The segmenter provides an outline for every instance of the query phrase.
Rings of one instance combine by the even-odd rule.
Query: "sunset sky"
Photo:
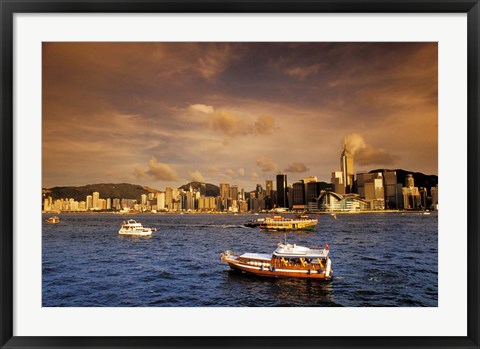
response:
[[[46,187],[115,182],[124,182],[149,186],[163,191],[166,186],[179,186],[193,180],[215,184],[228,183],[250,190],[281,173],[286,173],[289,183],[308,176],[317,176],[319,180],[330,182],[332,171],[340,171],[340,156],[345,138],[354,154],[355,172],[363,172],[378,168],[397,168],[437,175],[438,155],[437,43],[43,43],[42,186]]]

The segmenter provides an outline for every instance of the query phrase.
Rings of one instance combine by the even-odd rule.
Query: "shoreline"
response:
[[[266,216],[271,215],[296,215],[299,213],[289,212],[276,213],[274,212],[260,212],[256,213],[248,212],[237,213],[225,212],[136,212],[126,213],[97,211],[99,212],[77,211],[64,211],[62,212],[42,212],[42,215],[51,215],[74,214],[107,214],[123,216],[134,215],[211,215],[229,215],[233,216],[248,215]],[[303,214],[312,216],[319,215],[326,215],[330,216],[335,215],[346,215],[369,214],[395,214],[393,213],[410,214],[439,213],[437,211],[410,210],[371,210],[367,211],[343,211],[323,212],[305,213]]]

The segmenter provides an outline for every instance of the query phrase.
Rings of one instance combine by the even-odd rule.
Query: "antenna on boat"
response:
[[[287,245],[286,237],[286,233],[284,233],[284,237],[285,245]]]

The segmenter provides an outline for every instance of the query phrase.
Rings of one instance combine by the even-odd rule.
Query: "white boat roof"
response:
[[[267,254],[255,253],[244,253],[239,257],[251,259],[256,259],[270,261],[271,259],[271,255]]]
[[[276,249],[273,254],[280,257],[288,257],[311,258],[325,258],[329,254],[329,250],[325,249],[311,249],[307,247],[299,246],[295,244],[282,244],[280,243]]]

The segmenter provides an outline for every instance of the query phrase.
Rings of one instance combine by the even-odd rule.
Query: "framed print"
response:
[[[356,347],[361,346],[478,348],[478,132],[478,2],[242,2],[41,2],[2,1],[1,337],[1,348],[90,346],[157,347]]]

